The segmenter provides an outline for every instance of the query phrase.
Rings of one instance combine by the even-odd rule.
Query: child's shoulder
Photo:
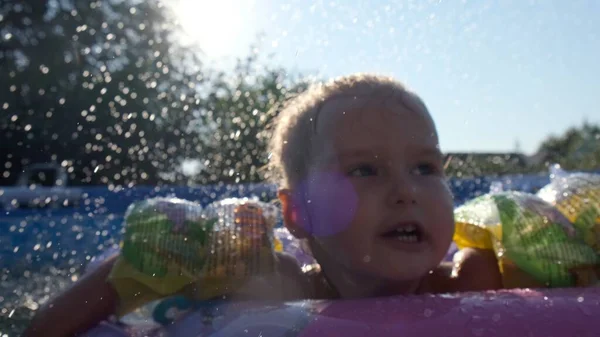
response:
[[[296,258],[286,253],[277,253],[278,265],[278,271],[283,281],[284,285],[283,289],[286,299],[290,300],[315,299],[329,299],[336,298],[337,294],[328,284],[318,264],[309,270],[303,270]]]
[[[502,277],[499,270],[497,258],[492,250],[487,250],[470,248],[466,248],[457,252],[452,263],[443,263],[426,278],[420,292],[433,293],[442,293],[472,291],[497,290],[503,288]]]
[[[465,248],[457,253],[452,263],[444,263],[430,273],[423,281],[418,293],[446,293],[472,291],[496,290],[503,288],[502,278],[495,253],[491,250]],[[293,256],[283,253],[277,253],[278,265],[278,270],[282,284],[283,294],[286,300],[305,299],[311,298],[320,299],[334,298],[335,296],[330,287],[328,287],[320,270],[315,270],[307,272],[303,272],[298,262]]]
[[[277,264],[276,275],[277,273],[277,279],[281,286],[282,300],[298,300],[310,298],[312,297],[312,289],[310,279],[310,275],[304,272],[303,271],[301,266],[296,258],[289,254],[281,252],[275,253]]]

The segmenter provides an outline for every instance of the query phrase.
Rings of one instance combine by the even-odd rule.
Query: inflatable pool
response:
[[[104,322],[86,333],[87,337],[168,336],[348,336],[409,336],[432,335],[457,336],[597,336],[600,323],[593,317],[600,314],[600,288],[572,288],[568,289],[524,289],[509,291],[382,298],[351,301],[308,301],[288,303],[258,303],[193,302],[179,298],[169,298],[149,304],[151,311],[162,306],[166,316],[173,318],[169,323],[162,322],[147,312],[143,314],[130,315],[119,321]],[[87,270],[92,269],[105,257],[116,251],[123,235],[123,215],[126,206],[135,201],[151,197],[175,195],[188,200],[195,200],[203,206],[216,199],[252,195],[257,195],[269,200],[274,196],[272,187],[266,185],[232,186],[218,186],[198,189],[140,188],[107,192],[100,189],[84,189],[81,202],[68,208],[30,209],[9,209],[0,220],[8,225],[0,227],[0,240],[6,243],[2,249],[10,249],[12,254],[0,254],[0,265],[12,269],[21,264],[26,265],[28,270],[49,264],[60,266],[62,261],[68,261],[69,266],[86,266]],[[457,206],[468,200],[488,192],[497,180],[485,178],[450,181]],[[507,177],[502,179],[501,188],[535,192],[550,181],[547,177]],[[294,244],[286,230],[276,225],[275,236],[283,243],[286,251],[294,255],[304,264],[310,262],[298,246]],[[445,259],[450,260],[457,247],[453,245]]]
[[[405,337],[432,336],[460,337],[469,336],[534,336],[555,337],[574,336],[597,336],[600,323],[597,318],[600,314],[600,288],[585,289],[521,290],[451,295],[397,297],[350,301],[308,301],[280,304],[256,303],[216,304],[212,307],[199,309],[184,316],[175,324],[161,327],[143,322],[126,328],[105,322],[87,333],[85,337],[123,337],[134,336],[163,337],[178,336],[182,337],[211,336],[227,337],[240,336],[286,337],[355,336],[401,336]]]
[[[230,302],[223,300],[194,301],[179,295],[157,300],[122,318],[119,323],[103,323],[87,333],[87,337],[169,336],[397,336],[597,336],[600,323],[594,317],[600,314],[600,288],[597,279],[586,288],[524,289],[454,294],[400,296],[357,300],[303,301],[290,303]],[[565,265],[589,267],[598,264],[594,241],[583,243],[590,229],[598,225],[600,201],[600,175],[563,174],[560,183],[555,179],[539,193],[542,197],[520,192],[505,193],[496,187],[490,194],[475,199],[458,208],[455,213],[457,224],[467,221],[455,234],[459,246],[474,242],[483,237],[477,234],[489,231],[488,239],[502,251],[499,260],[505,255],[513,258],[518,265],[532,266],[538,263],[551,273],[531,272],[539,280],[546,280],[546,286],[561,286],[574,285],[568,269],[563,276],[560,269]],[[126,216],[127,237],[145,234],[137,230],[148,224],[157,224],[157,215],[165,215],[173,224],[182,223],[187,219],[200,218],[201,207],[178,199],[153,199],[133,205]],[[278,212],[272,205],[244,199],[227,199],[208,205],[211,214],[217,214],[223,228],[211,228],[217,233],[235,224],[255,235],[260,232],[250,225],[262,223],[242,217]],[[273,230],[274,246],[294,256],[303,265],[312,265],[315,261],[301,250],[298,243],[284,227]],[[535,248],[536,243],[515,240],[510,231],[521,237],[535,231],[537,241],[545,243],[542,249]],[[126,238],[123,247],[123,252],[136,242]],[[143,240],[159,240],[156,247],[164,245],[160,239],[146,235]],[[146,254],[162,254],[159,247]],[[451,247],[445,260],[450,260],[454,252]],[[572,221],[565,218],[563,214],[573,214]],[[188,234],[185,241],[194,240],[194,235]],[[478,219],[475,223],[467,219],[473,216]],[[495,239],[494,232],[505,233]],[[192,282],[202,282],[199,275]],[[124,252],[119,259],[128,259]],[[161,238],[171,232],[161,232]],[[562,206],[562,211],[552,205]],[[568,247],[571,253],[563,252]],[[553,198],[543,196],[549,193]]]

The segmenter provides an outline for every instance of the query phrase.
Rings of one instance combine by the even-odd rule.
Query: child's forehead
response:
[[[439,151],[438,139],[434,124],[428,112],[424,107],[412,109],[407,105],[397,101],[380,101],[370,98],[356,98],[334,101],[324,105],[318,117],[315,137],[312,142],[313,160],[320,161],[325,158],[336,156],[343,152],[385,153],[402,151],[408,153],[414,153],[426,151]]]
[[[368,133],[378,133],[395,132],[402,128],[404,133],[413,134],[412,136],[418,136],[424,132],[428,134],[435,133],[435,126],[429,113],[423,104],[419,104],[419,100],[410,96],[386,96],[379,97],[375,96],[362,97],[358,96],[336,98],[324,103],[315,118],[315,131],[317,138],[328,137],[349,133],[353,134]]]

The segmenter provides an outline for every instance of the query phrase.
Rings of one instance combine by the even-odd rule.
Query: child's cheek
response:
[[[318,237],[331,236],[339,233],[347,229],[350,225],[356,213],[358,204],[358,196],[353,186],[348,178],[338,173],[330,172],[317,172],[309,175],[298,187],[294,196],[300,217],[300,222],[304,229],[312,235]]]

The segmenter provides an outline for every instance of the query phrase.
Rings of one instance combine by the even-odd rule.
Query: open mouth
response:
[[[412,243],[418,243],[423,241],[423,232],[420,227],[417,223],[408,223],[406,224],[400,224],[393,229],[382,234],[384,238],[397,240],[401,242]]]

